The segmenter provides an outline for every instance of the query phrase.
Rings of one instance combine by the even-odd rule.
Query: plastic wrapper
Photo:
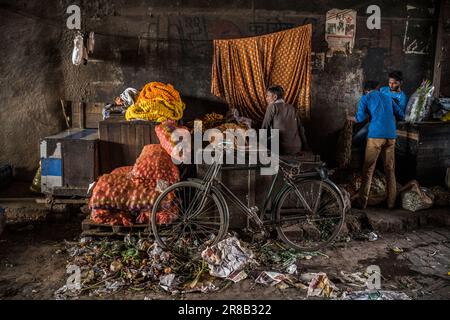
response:
[[[430,115],[433,96],[434,88],[429,80],[425,80],[421,85],[416,91],[410,98],[407,105],[405,117],[405,121],[410,122],[419,122],[427,119]]]
[[[251,250],[243,248],[237,238],[233,237],[226,239],[211,247],[209,247],[202,252],[202,258],[208,263],[211,275],[216,277],[225,278],[229,277],[234,272],[242,270],[250,262],[253,257],[253,254]]]

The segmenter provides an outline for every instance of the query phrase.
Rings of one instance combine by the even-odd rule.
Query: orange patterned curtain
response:
[[[285,91],[285,101],[299,109],[304,119],[310,119],[311,97],[310,91],[311,75],[311,47],[312,25],[307,25],[275,33],[261,36],[247,38],[227,40],[214,40],[214,59],[212,71],[212,94],[226,100],[230,107],[237,108],[244,116],[249,117],[257,121],[262,121],[267,105],[265,99],[265,93],[268,86],[275,84],[281,85]]]

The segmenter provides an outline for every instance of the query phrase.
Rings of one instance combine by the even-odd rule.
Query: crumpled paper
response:
[[[236,271],[241,270],[253,259],[253,253],[251,250],[243,248],[236,237],[230,237],[211,247],[209,247],[202,252],[202,257],[208,264],[210,270],[210,274],[215,277],[226,278]]]
[[[336,298],[338,289],[329,279],[326,274],[321,272],[322,273],[317,273],[311,281],[308,288],[307,297],[317,297]]]
[[[276,285],[283,281],[288,280],[287,276],[283,274],[277,272],[263,271],[257,278],[255,281],[257,283],[272,286]]]

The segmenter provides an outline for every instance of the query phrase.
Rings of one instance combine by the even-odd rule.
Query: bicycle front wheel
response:
[[[180,253],[187,256],[195,256],[207,247],[215,244],[221,240],[226,234],[229,222],[227,207],[222,198],[213,190],[205,192],[203,185],[195,182],[180,182],[166,189],[156,200],[152,211],[151,224],[154,237],[158,244],[165,249]]]
[[[345,210],[342,198],[334,185],[330,181],[314,180],[303,180],[296,183],[295,186],[289,186],[282,190],[275,211],[275,223],[280,239],[294,249],[310,252],[319,250],[332,242],[338,235],[342,227],[345,217]]]

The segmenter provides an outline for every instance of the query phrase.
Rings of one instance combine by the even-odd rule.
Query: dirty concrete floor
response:
[[[401,233],[381,234],[381,238],[373,242],[353,240],[337,243],[323,252],[329,257],[316,256],[309,260],[299,260],[299,272],[326,272],[332,281],[341,289],[352,288],[339,280],[341,270],[348,273],[364,272],[369,265],[380,266],[382,277],[381,285],[383,290],[403,291],[414,299],[450,299],[450,230],[446,228],[429,226],[418,230]],[[54,299],[54,292],[66,283],[66,264],[69,258],[64,250],[65,246],[64,240],[77,241],[81,232],[80,225],[82,217],[74,215],[70,218],[49,219],[23,224],[9,224],[0,238],[0,299]],[[249,279],[228,286],[222,291],[206,294],[196,293],[172,296],[161,291],[136,292],[122,291],[112,295],[103,297],[103,299],[285,299],[306,299],[306,290],[291,288],[281,290],[274,287],[265,287]],[[404,253],[396,254],[391,250],[396,246],[402,248]],[[88,296],[81,296],[80,299],[92,299]]]

